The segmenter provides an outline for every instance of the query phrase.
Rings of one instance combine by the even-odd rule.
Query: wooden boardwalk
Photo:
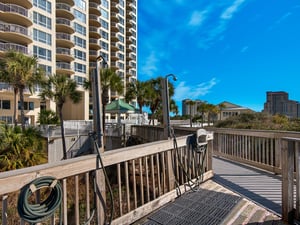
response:
[[[215,175],[213,180],[221,185],[230,189],[237,193],[238,193],[270,210],[279,215],[281,215],[281,182],[280,177],[270,173],[248,166],[236,163],[220,158],[213,158],[213,168]]]
[[[189,224],[206,225],[221,224],[225,225],[258,224],[284,224],[281,220],[280,216],[281,210],[281,180],[276,176],[271,174],[254,168],[239,164],[219,158],[213,158],[213,169],[215,174],[214,178],[200,185],[200,189],[193,192],[186,193],[164,206],[162,208],[135,224],[153,225],[164,224],[172,225],[173,224]]]

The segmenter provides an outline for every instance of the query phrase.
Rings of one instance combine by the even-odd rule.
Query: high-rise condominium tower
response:
[[[121,77],[125,88],[127,83],[137,79],[137,0],[131,0],[21,0],[0,0],[0,57],[3,57],[5,52],[12,49],[28,55],[37,57],[39,65],[44,68],[47,74],[65,74],[76,81],[83,97],[79,104],[66,103],[64,107],[64,119],[77,119],[86,120],[92,118],[91,101],[88,90],[83,89],[84,80],[89,79],[89,73],[96,65],[96,58],[101,55],[112,69]],[[35,124],[41,108],[55,109],[55,102],[42,102],[37,94],[32,95],[26,89],[24,109],[28,123]],[[10,123],[12,122],[14,104],[13,97],[13,89],[8,84],[1,82],[0,87],[0,119]],[[110,99],[124,95],[126,88],[123,93],[110,93]]]

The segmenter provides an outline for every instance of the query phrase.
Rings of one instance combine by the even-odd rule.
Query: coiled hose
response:
[[[20,216],[23,220],[32,224],[38,223],[48,218],[54,214],[56,210],[61,204],[63,194],[60,182],[56,178],[49,176],[44,176],[46,177],[41,177],[34,180],[22,188],[18,200],[18,205],[17,209]],[[35,193],[35,191],[39,190],[42,188],[46,188],[50,189],[50,193],[45,200],[40,203],[30,203],[29,200],[30,196]],[[62,221],[59,223],[62,224]]]

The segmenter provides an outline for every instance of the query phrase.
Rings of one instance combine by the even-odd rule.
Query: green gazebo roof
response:
[[[125,102],[121,99],[117,99],[106,105],[105,110],[105,112],[110,113],[133,113],[137,111],[137,109],[132,105]]]

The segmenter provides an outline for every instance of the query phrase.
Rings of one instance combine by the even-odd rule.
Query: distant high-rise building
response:
[[[264,107],[263,112],[268,113],[272,115],[279,114],[288,116],[290,118],[299,118],[300,116],[300,105],[298,101],[290,100],[287,92],[281,91],[273,92],[269,91],[265,93],[267,94],[266,95],[267,100],[265,104],[264,102]]]
[[[109,93],[111,99],[124,95],[126,91],[126,83],[137,80],[137,0],[131,0],[38,0],[0,0],[0,58],[8,50],[12,49],[38,58],[39,66],[43,67],[47,74],[65,74],[75,80],[79,86],[78,90],[82,92],[83,96],[82,100],[78,105],[67,102],[63,112],[65,119],[80,119],[84,120],[91,119],[93,114],[89,91],[83,88],[84,81],[89,78],[90,70],[96,67],[96,58],[101,55],[122,79],[125,88],[123,93]],[[37,94],[32,95],[26,90],[25,97],[25,114],[30,124],[35,124],[41,108],[55,109],[55,103],[48,101],[42,103]],[[0,83],[0,119],[10,123],[12,122],[14,104],[13,97],[13,90],[8,84]]]

